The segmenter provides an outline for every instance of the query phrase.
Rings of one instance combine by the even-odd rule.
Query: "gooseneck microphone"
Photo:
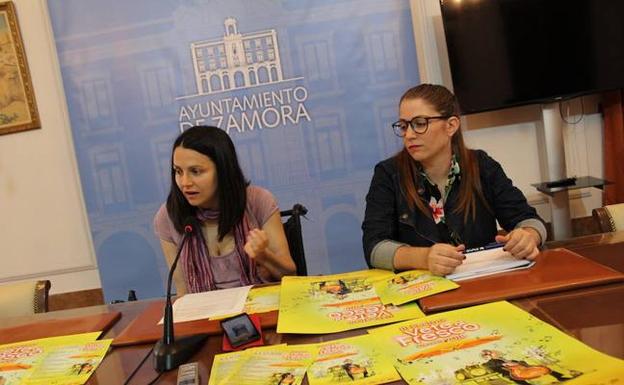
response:
[[[184,233],[174,260],[169,271],[163,325],[163,338],[156,343],[154,347],[154,367],[157,372],[162,372],[174,369],[187,361],[201,346],[209,334],[199,334],[183,338],[176,341],[174,335],[174,325],[172,304],[171,297],[171,290],[173,275],[180,257],[182,250],[194,232],[201,231],[201,227],[198,221],[193,217],[186,217],[184,224]]]

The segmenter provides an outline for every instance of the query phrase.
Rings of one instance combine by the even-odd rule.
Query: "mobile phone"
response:
[[[247,314],[244,313],[239,315],[225,319],[221,321],[221,326],[224,331],[226,337],[233,348],[237,348],[238,347],[260,339],[261,338],[261,334]]]

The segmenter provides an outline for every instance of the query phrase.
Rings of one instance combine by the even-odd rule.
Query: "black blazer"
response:
[[[528,219],[541,219],[534,208],[529,205],[521,191],[513,185],[502,169],[501,165],[482,150],[470,150],[476,158],[478,162],[483,193],[491,211],[486,208],[481,199],[476,198],[476,215],[474,220],[468,215],[468,221],[464,223],[463,213],[454,213],[458,203],[459,183],[454,182],[444,206],[446,225],[458,234],[467,248],[478,247],[493,242],[497,232],[496,219],[507,232],[513,230],[519,222]],[[379,242],[389,239],[415,246],[428,247],[432,245],[432,241],[441,242],[438,229],[431,215],[426,216],[417,209],[410,210],[405,197],[401,191],[399,180],[399,174],[394,157],[384,160],[376,165],[366,201],[365,217],[362,226],[365,257],[370,267],[370,256],[373,249]],[[423,199],[425,206],[429,204]],[[424,190],[421,185],[420,191]]]

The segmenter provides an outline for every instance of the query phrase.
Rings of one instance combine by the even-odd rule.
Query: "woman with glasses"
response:
[[[362,226],[365,257],[370,267],[393,270],[426,269],[437,275],[450,274],[463,261],[466,248],[480,247],[496,241],[505,244],[504,249],[519,258],[534,259],[538,253],[538,247],[546,240],[546,228],[536,212],[527,202],[521,191],[514,186],[499,164],[483,151],[468,149],[465,145],[460,127],[459,106],[455,97],[448,89],[439,85],[423,84],[408,90],[401,98],[399,105],[399,120],[392,125],[395,134],[403,138],[403,148],[396,155],[377,164],[366,200],[365,218]],[[497,235],[496,221],[508,232],[505,236]]]

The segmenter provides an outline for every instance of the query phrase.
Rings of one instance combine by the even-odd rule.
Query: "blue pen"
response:
[[[463,253],[468,253],[493,249],[497,248],[504,247],[504,243],[493,242],[484,246],[473,248],[468,249]]]

